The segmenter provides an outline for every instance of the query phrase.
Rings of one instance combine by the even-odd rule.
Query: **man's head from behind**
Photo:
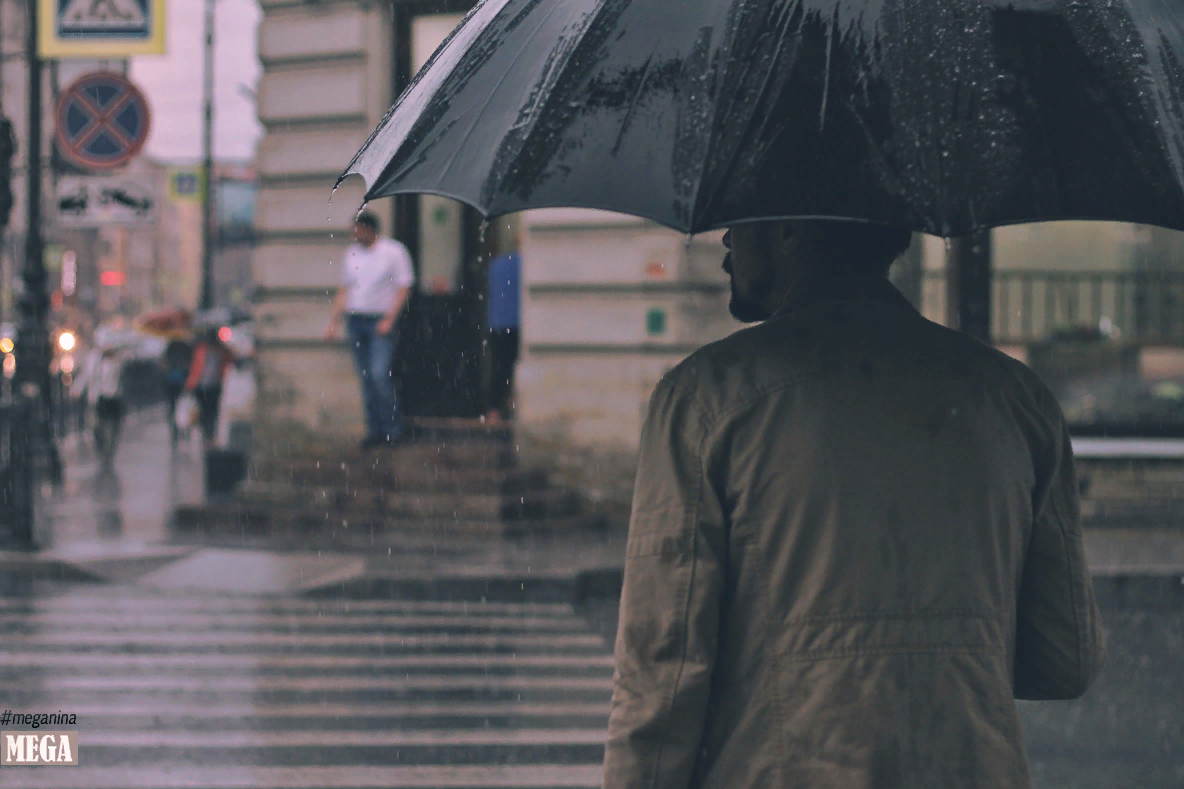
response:
[[[369,211],[362,211],[356,216],[353,231],[354,239],[364,246],[370,246],[378,239],[380,224],[377,215]]]
[[[729,307],[734,317],[745,322],[765,320],[773,314],[790,292],[818,281],[835,277],[884,279],[892,264],[909,246],[912,234],[906,230],[859,222],[824,220],[777,220],[741,224],[731,227],[723,240],[729,251],[724,261],[724,268],[732,277],[732,298]]]

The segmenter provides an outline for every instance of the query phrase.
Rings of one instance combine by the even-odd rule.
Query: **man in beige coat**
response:
[[[1083,553],[1072,450],[1062,413],[1048,390],[1027,367],[967,336],[926,321],[886,280],[887,269],[908,242],[908,233],[865,225],[816,221],[756,223],[734,227],[727,237],[735,316],[756,325],[698,351],[662,379],[653,395],[645,427],[628,544],[605,775],[607,789],[889,789],[1026,789],[1030,782],[1014,699],[1072,699],[1084,693],[1104,660],[1103,636]]]

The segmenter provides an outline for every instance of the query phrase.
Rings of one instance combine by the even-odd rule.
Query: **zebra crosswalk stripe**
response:
[[[612,659],[608,645],[568,605],[348,601],[172,595],[108,588],[29,598],[0,597],[0,704],[17,712],[64,712],[78,715],[79,766],[67,770],[2,768],[3,787],[51,789],[309,789],[385,787],[598,787],[612,683]]]

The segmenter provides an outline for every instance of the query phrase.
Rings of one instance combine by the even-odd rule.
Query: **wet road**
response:
[[[266,546],[181,546],[167,544],[169,507],[200,495],[200,455],[187,446],[171,451],[165,426],[148,418],[132,423],[114,469],[102,470],[81,444],[69,461],[66,487],[48,512],[59,558],[71,560],[113,583],[41,586],[0,573],[0,710],[77,713],[81,743],[79,768],[1,768],[0,787],[163,789],[354,787],[598,787],[612,672],[609,644],[615,631],[616,600],[604,599],[587,611],[600,625],[594,632],[567,604],[460,604],[314,599],[300,594],[337,588],[341,579],[365,576],[387,597],[434,586],[424,580],[450,579],[449,595],[536,580],[539,567],[568,578],[585,561],[607,565],[606,556],[623,554],[623,544],[575,545],[567,538],[549,541],[401,539],[393,549],[356,553],[269,550]],[[1175,529],[1097,529],[1086,536],[1111,647],[1110,659],[1096,687],[1076,703],[1023,703],[1020,710],[1036,789],[1184,788],[1184,684],[1179,681],[1184,635],[1184,531]]]
[[[19,712],[65,712],[78,714],[78,768],[4,767],[0,782],[7,789],[92,789],[378,787],[598,787],[613,666],[607,642],[566,604],[383,602],[175,593],[131,587],[76,585],[7,592],[0,600],[0,706]]]

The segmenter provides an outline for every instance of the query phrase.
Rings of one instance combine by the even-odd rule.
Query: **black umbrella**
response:
[[[884,222],[947,237],[1004,224],[1061,219],[1117,220],[1184,229],[1184,0],[485,0],[473,10],[409,87],[346,170],[366,179],[369,199],[401,193],[435,193],[470,203],[488,217],[532,208],[562,206],[604,209],[646,217],[683,232],[698,232],[748,220],[784,217],[832,217]]]

